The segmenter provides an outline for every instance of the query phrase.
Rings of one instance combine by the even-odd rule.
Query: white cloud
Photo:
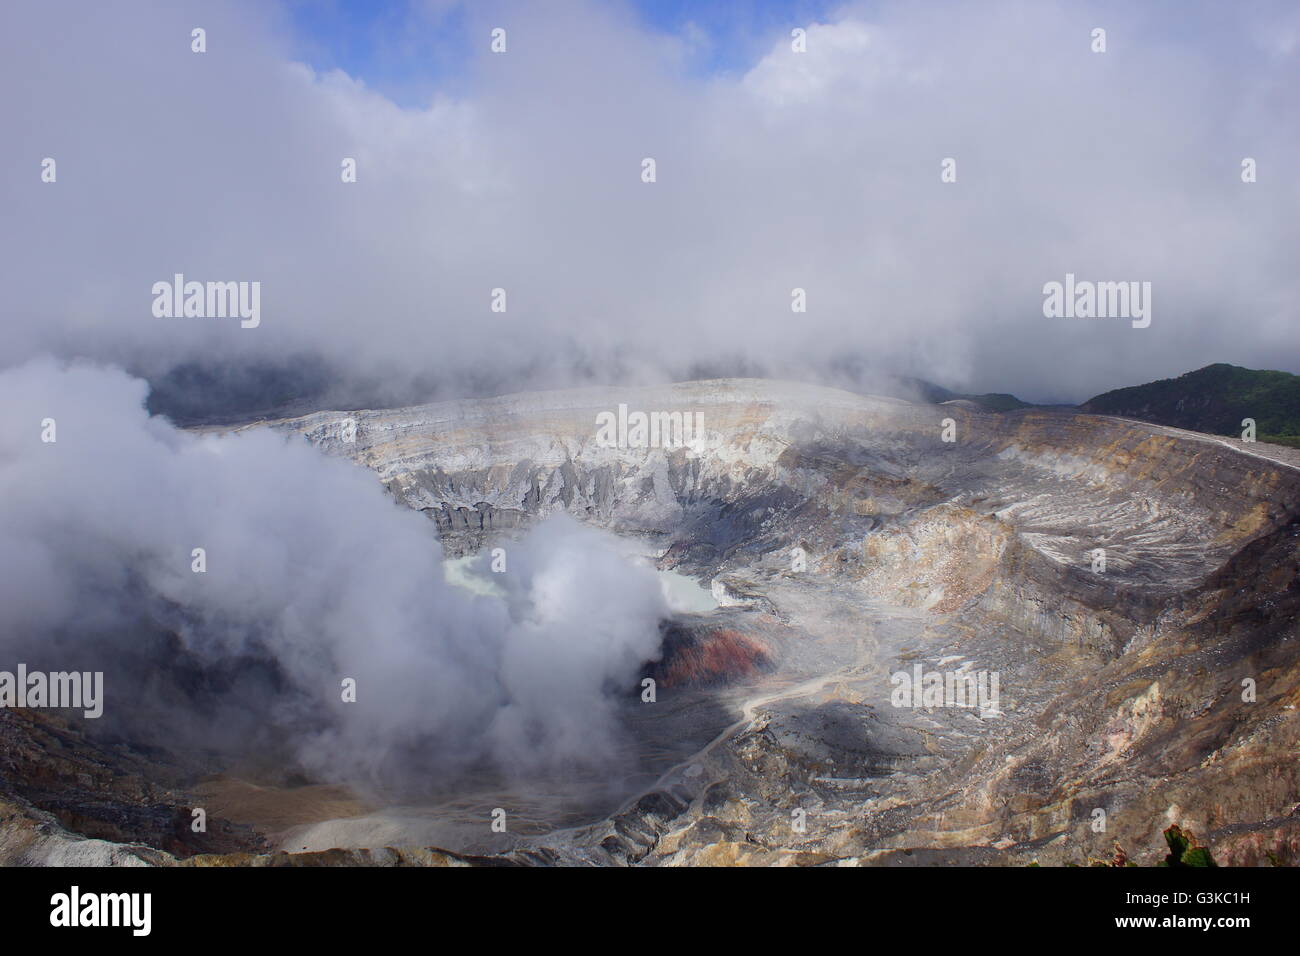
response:
[[[764,101],[776,107],[802,105],[830,95],[850,95],[885,69],[881,64],[882,50],[865,24],[853,20],[834,24],[811,24],[805,27],[807,49],[799,54],[791,48],[792,41],[783,41],[744,76],[744,84]]]
[[[747,75],[697,78],[683,74],[682,42],[664,43],[618,6],[578,2],[465,7],[473,54],[468,94],[402,110],[354,78],[289,64],[277,23],[260,5],[80,7],[74,18],[47,4],[5,5],[0,80],[23,93],[0,104],[7,147],[0,191],[12,226],[0,240],[10,319],[0,359],[14,362],[41,351],[102,357],[150,374],[184,359],[240,364],[318,354],[356,378],[398,386],[419,378],[430,387],[519,389],[589,378],[623,381],[680,376],[691,367],[739,355],[774,374],[826,379],[828,360],[860,356],[954,384],[1071,398],[1220,360],[1263,366],[1294,361],[1295,248],[1300,247],[1300,193],[1290,172],[1300,139],[1293,119],[1299,67],[1293,55],[1259,56],[1259,37],[1284,37],[1297,21],[1286,6],[1262,4],[1229,15],[1210,8],[1002,4],[849,5],[826,24],[810,24],[808,53],[792,54],[786,29]],[[1093,278],[1152,280],[1156,309],[1150,330],[1043,319],[1040,288],[1068,271]],[[180,270],[196,278],[262,280],[264,321],[258,330],[149,316],[149,284]],[[498,22],[510,26],[510,53],[494,56],[480,39]],[[210,53],[189,53],[188,27],[204,20]],[[1090,53],[1089,30],[1104,21],[1111,50]],[[59,159],[59,183],[39,183],[39,158]],[[1260,182],[1240,183],[1239,160],[1259,158]],[[342,157],[359,159],[359,183],[338,182]],[[790,314],[790,289],[807,288],[809,313]],[[939,161],[957,158],[958,184],[940,184]],[[509,313],[489,312],[491,289],[508,289]],[[642,157],[657,159],[659,182],[640,183]]]

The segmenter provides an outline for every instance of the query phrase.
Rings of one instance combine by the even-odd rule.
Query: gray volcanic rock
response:
[[[626,714],[646,753],[668,753],[662,742],[699,740],[686,754],[651,760],[652,775],[612,813],[574,825],[513,837],[509,845],[375,852],[339,849],[327,862],[453,863],[768,864],[1066,863],[1110,856],[1116,841],[1139,863],[1163,857],[1160,831],[1174,821],[1189,826],[1226,862],[1295,861],[1300,839],[1300,714],[1300,591],[1300,460],[1290,451],[1054,408],[991,413],[961,404],[919,405],[805,385],[755,380],[724,380],[657,387],[551,392],[383,411],[316,414],[265,424],[370,467],[397,500],[429,516],[450,555],[504,543],[547,514],[560,510],[653,547],[660,561],[709,587],[724,609],[679,622],[656,674],[667,679],[658,704]],[[629,410],[701,415],[704,435],[685,448],[603,447],[597,440],[597,415]],[[898,705],[894,674],[997,675],[999,696],[991,708]],[[268,863],[269,856],[196,857],[204,865]]]
[[[665,552],[661,562],[710,581],[723,601],[775,611],[788,628],[776,673],[756,676],[733,732],[652,790],[688,802],[677,815],[639,814],[636,803],[604,825],[533,841],[585,859],[599,847],[613,859],[635,862],[886,860],[891,848],[981,848],[969,862],[1009,861],[1026,852],[1046,862],[1081,860],[1121,839],[1131,852],[1159,849],[1159,830],[1177,817],[1208,835],[1278,830],[1300,797],[1293,769],[1295,672],[1242,663],[1267,645],[1295,660],[1294,549],[1288,544],[1300,501],[1300,475],[1286,451],[1062,410],[1028,410],[996,415],[957,405],[919,406],[803,385],[744,380],[637,389],[595,389],[358,414],[355,444],[333,438],[340,416],[323,413],[277,424],[372,467],[397,498],[432,515],[452,550],[468,550],[558,508],[615,531],[652,537]],[[894,709],[887,675],[918,662],[928,670],[966,666],[1000,673],[1003,714],[993,719],[952,708]],[[709,438],[697,449],[605,449],[596,445],[596,416],[621,404],[644,410],[700,412]],[[1273,782],[1266,791],[1233,783],[1251,730],[1232,714],[1241,707],[1271,729],[1271,746],[1249,749]],[[1270,675],[1270,693],[1249,706],[1230,700],[1237,669]],[[1191,740],[1202,723],[1226,728],[1209,751],[1169,747],[1169,719]],[[1248,609],[1253,619],[1200,651],[1214,620],[1238,620]],[[1268,593],[1243,602],[1225,582],[1256,587],[1265,571]],[[1222,765],[1213,790],[1193,783],[1214,754]],[[1185,674],[1179,697],[1167,700],[1168,672]],[[791,830],[791,811],[803,808],[810,819],[803,834]],[[1107,831],[1090,829],[1096,807],[1110,808]],[[807,571],[792,571],[793,548],[806,553]],[[1093,571],[1093,550],[1105,550],[1105,573]],[[941,441],[946,418],[956,425],[956,442]]]

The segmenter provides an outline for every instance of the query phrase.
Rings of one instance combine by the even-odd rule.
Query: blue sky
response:
[[[404,106],[424,106],[438,90],[461,94],[468,79],[464,68],[471,49],[464,3],[448,0],[286,0],[294,56],[319,70],[341,69]],[[608,0],[628,7],[649,32],[707,38],[698,46],[687,68],[698,76],[747,70],[778,38],[788,36],[791,27],[825,19],[835,5],[827,0]]]

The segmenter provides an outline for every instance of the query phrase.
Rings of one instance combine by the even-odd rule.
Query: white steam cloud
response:
[[[139,667],[119,666],[152,626],[173,632],[202,668],[259,658],[275,665],[276,680],[242,692],[239,702],[292,735],[302,764],[321,775],[386,781],[408,769],[444,774],[485,759],[512,773],[609,760],[619,749],[612,694],[635,692],[638,664],[655,657],[666,606],[654,571],[622,560],[619,542],[564,515],[549,519],[507,550],[507,574],[482,571],[507,592],[507,600],[478,596],[445,582],[440,547],[430,522],[393,501],[365,468],[325,456],[305,441],[259,429],[225,436],[187,434],[142,409],[148,387],[119,370],[43,359],[0,374],[0,656],[43,655],[51,670],[79,664],[107,671],[106,715],[123,714],[155,695],[147,654]],[[349,676],[357,681],[357,703],[343,703],[340,682]],[[206,550],[206,573],[191,570],[194,548]],[[41,422],[54,419],[56,442],[42,442]],[[202,738],[218,739],[220,727],[190,728]]]

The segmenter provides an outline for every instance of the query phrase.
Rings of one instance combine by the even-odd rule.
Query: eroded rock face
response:
[[[266,843],[251,829],[217,818],[201,831],[193,829],[192,804],[185,793],[185,782],[193,777],[193,768],[181,768],[157,751],[150,752],[123,741],[106,741],[90,738],[59,716],[48,712],[0,709],[0,862],[4,865],[152,865],[205,853],[267,850]]]
[[[660,686],[669,689],[685,685],[702,686],[733,683],[754,678],[773,669],[774,665],[768,644],[756,636],[730,627],[718,627],[703,622],[666,622],[663,632],[662,658],[650,664],[644,672]]]
[[[802,546],[818,576],[860,581],[874,596],[898,605],[950,613],[974,597],[1031,631],[1113,656],[1170,596],[1195,586],[1251,539],[1282,523],[1296,506],[1300,472],[1213,440],[1191,440],[1157,427],[1064,412],[1033,411],[996,415],[953,406],[921,406],[807,386],[745,380],[638,389],[588,389],[383,412],[321,413],[277,424],[373,468],[397,498],[433,517],[451,553],[477,549],[492,534],[517,529],[558,508],[619,532],[653,536],[668,552],[663,563],[712,578],[752,566],[789,566],[789,550]],[[600,448],[596,416],[623,403],[632,408],[701,415],[707,437],[697,449]],[[1091,552],[1106,550],[1106,573],[1093,574]],[[955,421],[956,441],[941,441],[944,419]],[[346,420],[356,422],[353,443],[339,438]]]
[[[1060,411],[986,413],[967,407],[918,405],[787,383],[732,380],[655,388],[577,390],[385,411],[314,414],[269,425],[369,466],[397,499],[429,516],[449,553],[466,554],[502,542],[556,509],[654,545],[661,562],[708,585],[724,610],[680,622],[656,671],[666,712],[686,713],[691,694],[712,694],[736,722],[602,820],[457,854],[426,850],[194,857],[202,864],[377,863],[870,864],[1078,862],[1110,856],[1117,841],[1139,863],[1163,857],[1160,830],[1174,821],[1191,827],[1226,863],[1294,862],[1300,822],[1298,590],[1300,473],[1291,453],[1137,423]],[[701,415],[705,438],[682,448],[604,447],[597,439],[597,416],[622,404],[633,410]],[[895,674],[997,674],[999,695],[992,708],[898,704]]]

